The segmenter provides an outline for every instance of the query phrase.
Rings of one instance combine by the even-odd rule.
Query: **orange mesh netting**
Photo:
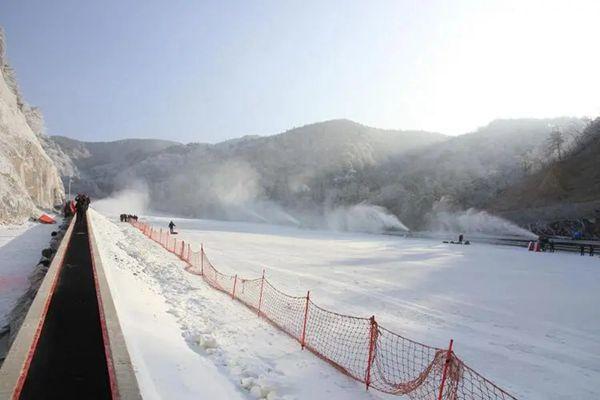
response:
[[[347,375],[366,384],[366,388],[373,388],[386,393],[406,396],[412,399],[480,400],[495,399],[517,399],[469,367],[455,355],[451,349],[441,349],[422,344],[404,337],[378,325],[374,317],[364,318],[340,314],[322,308],[311,301],[310,294],[301,297],[288,295],[278,289],[264,277],[249,279],[221,273],[212,264],[201,246],[200,251],[192,251],[191,246],[161,230],[157,230],[141,222],[130,222],[147,236],[186,262],[188,272],[202,277],[207,284],[239,301],[299,342],[300,344]]]

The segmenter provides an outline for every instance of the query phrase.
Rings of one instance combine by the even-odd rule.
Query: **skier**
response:
[[[168,226],[170,230],[170,233],[173,234],[174,232],[174,228],[176,225],[172,222],[174,221],[170,221],[170,224],[169,222]]]
[[[464,238],[463,234],[459,234],[458,241],[458,242],[462,244]]]
[[[589,256],[593,256],[594,254],[594,246],[592,245],[590,245],[589,250]]]

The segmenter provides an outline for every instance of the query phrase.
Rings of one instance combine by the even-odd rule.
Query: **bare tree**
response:
[[[556,155],[559,161],[563,160],[562,159],[563,151],[563,144],[565,143],[565,139],[559,129],[554,129],[550,134],[547,140],[547,147],[549,155]]]

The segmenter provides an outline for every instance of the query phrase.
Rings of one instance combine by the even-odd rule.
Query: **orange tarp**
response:
[[[39,218],[39,222],[47,224],[52,224],[57,222],[51,217],[46,214],[42,214]]]

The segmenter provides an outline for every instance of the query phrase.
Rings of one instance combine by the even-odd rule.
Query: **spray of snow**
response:
[[[301,210],[289,211],[279,204],[266,199],[265,190],[260,181],[260,175],[247,163],[239,161],[225,163],[219,167],[215,174],[207,178],[211,180],[210,188],[218,203],[224,211],[227,219],[278,224],[333,229],[331,230],[376,233],[391,230],[408,231],[408,228],[384,208],[364,203],[351,206],[328,207],[324,213],[324,217],[318,210]],[[301,191],[309,190],[299,183],[294,189]]]
[[[139,214],[143,214],[147,213],[149,209],[150,197],[146,185],[141,183],[136,183],[130,188],[115,192],[110,197],[94,201],[92,205],[95,209],[106,215],[115,216],[122,213]]]
[[[333,230],[358,232],[379,233],[392,230],[399,231],[409,231],[409,229],[395,216],[383,207],[373,205],[365,203],[362,203],[347,207],[337,207],[326,213],[325,218],[328,227]]]
[[[534,233],[522,228],[511,222],[482,210],[478,210],[474,208],[470,208],[466,210],[457,210],[452,205],[451,199],[447,197],[442,197],[442,199],[435,204],[432,211],[429,216],[429,229],[435,232],[452,233],[478,234],[496,236],[519,236],[537,240],[537,236]]]
[[[264,189],[261,185],[259,174],[247,163],[239,161],[224,163],[214,174],[206,177],[209,181],[208,185],[211,190],[211,195],[222,210],[225,218],[231,220],[239,220],[288,225],[300,225],[299,221],[278,204],[265,198]]]

